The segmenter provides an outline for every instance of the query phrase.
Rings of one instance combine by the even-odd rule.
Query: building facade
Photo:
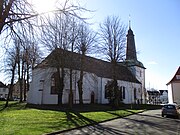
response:
[[[9,90],[7,86],[1,82],[0,83],[0,99],[7,99]]]
[[[168,89],[168,93],[169,103],[175,103],[180,104],[180,67],[179,67],[172,79],[167,83]]]

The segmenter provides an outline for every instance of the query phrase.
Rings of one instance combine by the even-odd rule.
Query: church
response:
[[[112,79],[112,66],[110,62],[105,61],[91,57],[87,56],[83,56],[74,52],[72,52],[60,49],[55,49],[39,64],[33,69],[32,74],[32,81],[30,85],[30,90],[28,91],[28,95],[27,102],[31,104],[58,104],[58,96],[57,91],[53,88],[55,88],[56,82],[55,84],[56,78],[57,68],[51,64],[53,60],[54,62],[59,61],[53,57],[57,55],[59,59],[63,57],[63,65],[65,74],[64,81],[64,87],[62,95],[62,104],[69,104],[70,92],[70,70],[72,74],[71,85],[73,97],[73,104],[78,104],[79,102],[78,85],[77,81],[78,81],[80,77],[81,63],[81,58],[84,57],[83,76],[83,87],[82,85],[83,93],[83,103],[88,104],[92,103],[103,104],[109,104],[108,96],[106,90],[106,86]],[[132,32],[131,27],[129,27],[127,38],[126,61],[118,63],[116,70],[115,68],[116,77],[118,85],[118,89],[121,90],[121,99],[123,103],[128,104],[142,104],[146,103],[145,77],[145,68],[141,62],[137,60],[136,49],[133,31]]]

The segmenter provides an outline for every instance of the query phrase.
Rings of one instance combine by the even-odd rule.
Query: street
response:
[[[89,126],[82,128],[61,133],[61,134],[58,135],[103,135],[101,134],[108,135],[162,135],[160,134],[167,135],[180,135],[180,119],[168,118],[164,117],[166,118],[161,117],[161,110],[151,110],[145,112],[133,115],[123,118],[121,118],[106,122],[98,124],[99,125]]]

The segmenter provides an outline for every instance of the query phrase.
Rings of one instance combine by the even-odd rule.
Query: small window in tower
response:
[[[140,69],[140,77],[142,77],[142,73]]]
[[[180,75],[176,75],[176,79],[179,80],[180,80]]]

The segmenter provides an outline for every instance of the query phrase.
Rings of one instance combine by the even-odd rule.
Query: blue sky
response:
[[[138,60],[142,62],[146,68],[146,88],[150,87],[157,89],[167,89],[166,83],[171,79],[180,65],[179,61],[180,55],[180,1],[178,0],[82,0],[79,2],[83,2],[86,8],[96,11],[89,16],[93,17],[89,21],[94,24],[91,26],[95,29],[97,29],[100,22],[101,22],[109,15],[119,16],[124,23],[128,25],[129,15],[131,16],[131,27],[134,33],[135,37],[136,47],[138,54]]]
[[[157,89],[167,89],[166,84],[173,76],[180,65],[178,61],[180,57],[180,52],[179,54],[180,48],[180,0],[78,0],[81,5],[85,6],[85,8],[96,11],[92,13],[85,13],[84,16],[92,18],[88,20],[94,25],[90,26],[95,30],[99,31],[98,30],[99,23],[103,22],[104,19],[108,16],[119,16],[124,23],[128,26],[129,18],[129,14],[131,17],[131,27],[133,31],[135,36],[136,48],[138,52],[138,60],[142,62],[146,68],[146,88],[149,87]],[[53,4],[49,3],[55,0],[35,0],[35,2],[39,3],[38,7],[40,11],[42,11],[52,8]],[[5,81],[1,76],[0,81]],[[44,2],[42,7],[42,1]]]

